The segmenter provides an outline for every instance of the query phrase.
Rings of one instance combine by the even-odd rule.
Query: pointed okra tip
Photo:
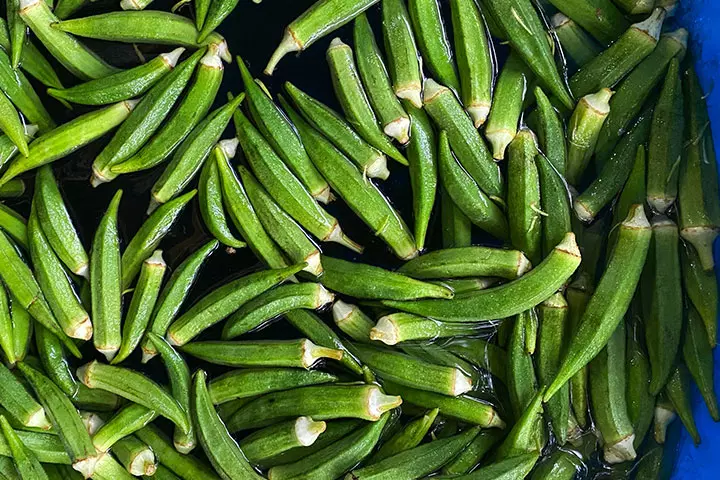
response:
[[[631,27],[645,33],[656,41],[658,40],[662,29],[663,23],[667,14],[665,9],[659,7],[654,9],[653,13],[648,18],[643,21],[636,23]]]
[[[307,416],[301,416],[295,422],[295,435],[301,446],[309,446],[315,443],[317,439],[326,429],[326,422],[322,421],[315,421],[311,418]]]
[[[160,55],[162,59],[169,67],[173,68],[177,63],[179,59],[184,52],[186,48],[180,47],[175,49],[170,52],[164,53]]]

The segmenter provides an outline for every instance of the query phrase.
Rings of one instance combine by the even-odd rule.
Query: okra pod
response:
[[[482,430],[467,446],[464,450],[459,453],[452,461],[443,467],[442,473],[448,475],[461,475],[470,473],[482,460],[490,450],[491,448],[495,446],[502,437],[502,433],[498,430]]]
[[[136,436],[152,448],[158,461],[167,467],[180,477],[186,480],[198,478],[207,478],[213,480],[220,479],[213,470],[203,462],[192,456],[179,453],[161,431],[152,425],[149,425],[136,432]]]
[[[562,239],[566,233],[572,231],[571,209],[570,204],[571,200],[567,185],[562,175],[546,156],[538,155],[535,160],[539,175],[539,180],[541,204],[541,209],[546,215],[542,220],[542,250],[544,255],[549,254],[552,250]]]
[[[48,479],[37,457],[24,443],[15,430],[13,430],[5,416],[0,416],[0,428],[8,446],[15,465],[21,478],[28,479],[39,480]]]
[[[461,325],[442,322],[406,313],[394,313],[380,318],[377,324],[369,332],[369,339],[381,341],[388,345],[394,345],[398,343],[414,340],[431,340],[440,338],[471,335],[477,332],[477,327],[470,325]]]
[[[46,132],[56,127],[56,125],[29,81],[22,72],[12,68],[11,62],[4,50],[0,55],[0,89],[8,96],[18,109],[28,120],[32,124],[36,125],[41,132]]]
[[[70,466],[71,462],[69,457],[62,442],[57,434],[23,431],[16,428],[15,432],[26,448],[32,452],[39,460],[45,464],[62,465]],[[11,457],[12,453],[8,444],[3,438],[0,438],[0,455],[7,457]],[[12,423],[12,419],[6,417],[8,421]]]
[[[250,463],[255,464],[262,464],[267,460],[283,453],[293,448],[311,446],[326,429],[326,423],[322,421],[318,422],[307,416],[303,416],[296,419],[276,424],[255,432],[245,437],[239,442],[239,446]]]
[[[422,92],[423,88],[422,81],[421,61],[413,33],[411,20],[404,2],[397,0],[382,1],[381,15],[382,19],[382,25],[385,48],[388,58],[389,68],[395,94],[398,98],[408,100],[417,108],[422,108]]]
[[[119,461],[131,475],[138,476],[143,475],[150,476],[154,475],[156,468],[156,461],[152,449],[135,437],[131,435],[120,440],[113,446],[113,452]]]
[[[98,390],[92,390],[83,384],[78,382],[77,387],[77,391],[71,400],[77,408],[90,409],[94,411],[107,412],[111,412],[117,410],[121,403],[122,399],[118,396],[110,392]]]
[[[708,272],[703,269],[697,253],[691,245],[683,244],[681,248],[681,261],[684,289],[690,301],[701,317],[705,326],[710,344],[713,349],[717,342],[717,316],[718,294],[717,280],[713,271]]]
[[[370,342],[370,333],[375,324],[373,320],[362,312],[359,307],[345,303],[341,300],[336,300],[332,307],[333,319],[338,328],[352,339],[359,342]]]
[[[625,368],[627,379],[625,396],[627,405],[627,414],[632,426],[635,437],[633,445],[635,449],[639,448],[645,437],[652,422],[655,406],[655,395],[650,393],[650,364],[646,353],[642,345],[642,326],[639,318],[630,318],[628,325],[626,351]]]
[[[248,369],[245,368],[231,371],[211,381],[208,387],[213,403],[217,405],[226,403],[238,399],[246,399],[268,393],[306,386],[336,382],[338,378],[331,374],[316,370],[306,370],[294,368],[268,368]]]
[[[424,279],[457,278],[479,276],[489,276],[513,279],[520,277],[531,269],[531,264],[522,252],[515,250],[508,250],[486,247],[475,246],[437,250],[421,256],[404,264],[398,271],[413,278]]]
[[[14,335],[14,327],[11,314],[11,305],[5,288],[3,285],[0,289],[0,347],[8,365],[12,367],[18,361],[15,354]]]
[[[135,403],[131,403],[119,411],[94,433],[92,440],[95,447],[99,452],[106,452],[119,440],[143,428],[157,417],[156,411]]]
[[[538,134],[541,148],[547,158],[560,175],[564,177],[566,172],[567,158],[567,147],[565,137],[565,128],[557,110],[552,105],[550,101],[540,87],[535,87],[534,93],[538,106],[539,117],[538,128]]]
[[[27,156],[29,152],[23,124],[19,114],[9,98],[3,93],[0,97],[0,112],[2,115],[0,122],[0,129],[12,142],[18,149],[22,155]]]
[[[572,0],[568,1],[556,0],[549,0],[552,5],[579,24],[584,29],[594,37],[601,43],[607,45],[615,42],[629,25],[623,14],[611,0]]]
[[[368,459],[367,464],[370,465],[374,464],[403,452],[410,450],[418,446],[431,428],[439,412],[437,408],[428,411],[421,416],[410,421],[400,430],[390,438],[383,442],[382,446]]]
[[[78,383],[74,376],[63,349],[63,345],[57,337],[49,332],[45,328],[40,325],[35,325],[35,336],[37,352],[41,363],[48,377],[52,380],[69,396],[73,396],[77,393],[78,387]]]
[[[573,453],[561,450],[557,450],[541,463],[531,476],[531,480],[571,480],[581,470],[582,466],[581,460]]]
[[[682,363],[678,363],[672,373],[665,388],[665,393],[673,408],[696,445],[700,444],[700,437],[695,422],[690,397],[690,377],[686,366]]]
[[[466,247],[472,245],[472,224],[466,215],[454,203],[452,199],[445,189],[440,186],[440,201],[442,236],[442,244],[443,248]]]
[[[568,130],[568,158],[566,176],[569,183],[573,185],[579,185],[594,153],[597,142],[602,126],[610,112],[610,99],[614,93],[609,89],[605,88],[594,94],[588,94],[580,99],[569,121]]]
[[[48,61],[32,42],[27,41],[22,50],[21,61],[21,68],[45,85],[49,87],[62,89],[63,87],[57,75]],[[11,44],[7,24],[4,19],[0,23],[0,45],[6,52],[10,52]]]
[[[211,2],[205,15],[198,36],[197,41],[202,42],[206,40],[209,35],[213,34],[215,29],[231,14],[236,7],[239,0],[222,0],[224,1]]]
[[[20,422],[23,426],[47,429],[51,426],[47,419],[45,409],[29,394],[25,388],[13,374],[4,366],[0,366],[0,381],[2,384],[2,390],[0,393],[0,403],[10,416]]]
[[[601,47],[595,42],[593,38],[574,21],[562,13],[558,12],[551,19],[552,30],[558,38],[564,54],[572,63],[577,69],[581,68],[590,61],[602,51]]]
[[[533,308],[516,316],[513,321],[507,347],[507,362],[505,368],[505,382],[508,388],[508,394],[514,418],[519,420],[538,391],[538,386],[532,357],[527,347],[530,336],[528,330],[529,325],[537,323],[537,314]]]
[[[451,352],[466,360],[476,367],[492,374],[503,382],[507,382],[506,369],[507,359],[506,352],[499,346],[477,338],[469,339],[452,339],[446,348]]]
[[[13,239],[16,243],[26,249],[28,249],[27,226],[27,220],[21,215],[3,203],[0,203],[0,229]]]
[[[466,475],[451,477],[458,480],[488,479],[501,480],[509,480],[521,478],[526,478],[537,462],[539,458],[539,452],[522,454],[501,460],[495,460],[495,462],[482,467]]]
[[[713,355],[705,327],[696,309],[690,306],[687,316],[684,341],[682,350],[684,362],[698,387],[713,420],[720,421],[716,396],[714,391],[713,364]]]

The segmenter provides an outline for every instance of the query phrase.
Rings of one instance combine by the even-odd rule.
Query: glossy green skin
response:
[[[528,453],[497,461],[472,472],[470,474],[452,477],[451,478],[459,480],[515,480],[519,478],[525,478],[535,465],[539,457],[539,453]],[[437,477],[439,479],[446,477]]]
[[[599,54],[601,53],[602,49],[585,30],[583,30],[574,20],[568,20],[552,29],[557,36],[564,54],[568,57],[577,68],[581,68]]]
[[[437,250],[421,256],[406,263],[399,268],[398,272],[420,279],[458,278],[480,276],[487,276],[514,279],[526,272],[520,270],[524,257],[522,252],[515,250],[509,250],[487,247],[475,246]]]
[[[121,265],[122,279],[122,290],[129,288],[141,269],[142,264],[156,248],[175,223],[185,207],[196,194],[196,190],[192,190],[186,194],[160,206],[152,214],[142,225],[127,245],[123,253]]]
[[[44,166],[39,169],[36,176],[34,202],[37,218],[47,239],[60,260],[74,273],[81,274],[87,270],[89,259],[73,223],[57,184],[51,166]]]
[[[131,113],[133,106],[127,102],[121,102],[111,106],[84,114],[43,135],[30,145],[29,156],[25,157],[18,157],[12,162],[0,180],[0,185],[22,173],[63,158],[84,146],[98,139],[122,123]]]
[[[74,397],[71,399],[76,408],[101,412],[111,412],[115,411],[120,407],[122,399],[118,396],[110,392],[99,390],[93,390],[81,383],[78,383],[78,390]]]
[[[2,390],[0,393],[0,404],[11,416],[15,418],[25,426],[33,415],[43,408],[28,392],[15,376],[3,365],[0,369],[0,383],[2,383]]]
[[[489,343],[481,339],[474,338],[470,339],[454,339],[448,344],[447,349],[451,352],[461,357],[477,367],[489,372],[500,380],[505,383],[507,379],[506,371],[507,357],[506,351],[502,348],[494,344]]]
[[[23,155],[28,155],[28,147],[23,124],[17,111],[8,97],[3,94],[0,97],[0,130],[8,136],[19,149]]]
[[[622,13],[611,0],[549,0],[556,8],[573,20],[594,37],[602,44],[608,45],[616,41],[630,25]]]
[[[0,346],[8,364],[13,367],[17,360],[15,355],[14,340],[13,332],[14,328],[12,320],[9,299],[4,286],[0,290]]]
[[[572,231],[571,220],[571,200],[565,180],[546,156],[538,155],[535,160],[539,176],[541,210],[547,215],[542,217],[542,248],[544,256],[549,254],[568,232]]]
[[[117,131],[111,140],[94,161],[93,166],[94,174],[108,180],[112,179],[117,175],[110,170],[113,166],[121,164],[135,155],[160,127],[186,86],[203,52],[196,52],[166,75],[144,96],[128,118]]]
[[[690,245],[684,243],[681,247],[681,262],[684,290],[693,306],[698,312],[704,323],[710,345],[714,348],[717,342],[717,317],[718,291],[717,280],[714,273],[704,271],[695,249]]]
[[[211,35],[216,27],[220,26],[224,19],[229,16],[238,4],[239,0],[223,0],[215,2],[211,2],[199,33],[197,40],[199,42],[205,41],[209,35]]]
[[[393,457],[398,454],[412,449],[418,446],[422,441],[432,426],[440,410],[436,408],[429,411],[420,417],[410,421],[400,430],[391,437],[384,441],[380,447],[366,462],[367,465],[372,465],[388,458]]]
[[[383,301],[383,304],[405,311],[441,320],[456,322],[472,322],[510,317],[527,310],[542,302],[559,289],[578,267],[580,262],[580,257],[574,243],[574,237],[569,234],[538,266],[520,278],[500,286],[455,296],[452,300],[421,300],[405,302],[391,301]]]
[[[301,269],[303,264],[290,267],[261,271],[235,280],[217,288],[198,301],[185,313],[172,323],[168,329],[166,338],[174,345],[183,345],[204,330],[217,323],[232,313],[249,300],[290,277]]]
[[[650,365],[648,357],[641,343],[640,323],[638,318],[634,318],[628,325],[628,332],[627,336],[625,368],[627,379],[625,396],[627,404],[627,413],[635,434],[634,447],[639,448],[645,437],[653,420],[655,405],[655,396],[650,393]]]
[[[501,431],[497,430],[482,430],[467,446],[464,450],[459,453],[454,459],[443,467],[442,473],[448,475],[462,475],[468,473],[479,464],[489,451],[499,442],[503,435]]]
[[[499,168],[495,163],[481,136],[457,99],[449,89],[441,87],[435,96],[424,101],[424,109],[435,122],[439,129],[446,131],[451,146],[460,163],[471,177],[483,191],[494,200],[505,198],[503,183]]]
[[[627,310],[638,283],[647,254],[652,234],[649,224],[640,222],[636,226],[625,221],[619,228],[618,240],[601,280],[588,304],[577,331],[568,347],[558,374],[546,393],[545,399],[549,399],[566,382],[601,351],[612,335]],[[636,206],[628,217],[630,221],[643,206]]]
[[[269,459],[294,448],[301,447],[302,445],[297,437],[296,426],[297,419],[295,419],[273,425],[257,431],[243,438],[239,443],[240,448],[247,459],[254,465],[260,464]]]
[[[529,453],[540,453],[544,447],[547,440],[543,426],[543,406],[542,397],[543,393],[541,389],[532,397],[497,450],[497,458],[506,458]]]
[[[220,479],[211,468],[191,455],[185,455],[176,451],[172,444],[158,428],[152,425],[148,425],[135,433],[137,437],[150,446],[153,450],[157,459],[164,465],[178,476],[186,480],[191,480],[197,478],[205,478],[211,480]]]
[[[20,11],[20,16],[42,43],[63,66],[74,75],[82,80],[87,80],[101,78],[115,73],[119,70],[107,64],[101,58],[72,36],[60,30],[55,28],[55,23],[59,21],[45,2],[38,1]]]
[[[180,310],[205,261],[217,248],[218,242],[214,240],[207,243],[188,256],[173,272],[159,296],[148,331],[164,337],[169,326]],[[141,344],[144,355],[151,357],[158,353],[153,343],[146,337]]]
[[[214,64],[214,58],[211,54],[208,60],[209,64],[205,64],[201,59],[192,82],[183,99],[170,117],[168,121],[164,122],[161,129],[134,154],[122,162],[116,164],[110,171],[114,174],[121,174],[145,170],[161,163],[171,155],[181,144],[206,115],[215,99],[223,76],[223,67]]]
[[[145,444],[135,437],[131,435],[118,441],[113,447],[112,452],[115,456],[120,464],[129,472],[133,466],[133,462],[139,455],[149,455],[153,460],[154,465],[154,456],[151,449]],[[150,465],[143,465],[144,469]],[[144,461],[145,462],[149,461],[149,459]]]
[[[27,221],[18,213],[3,203],[0,206],[0,228],[15,242],[27,250],[28,246],[27,231]]]
[[[452,199],[445,189],[441,187],[440,189],[442,240],[443,248],[466,247],[471,245],[471,233],[472,224],[465,214],[455,205]]]
[[[52,66],[34,44],[28,41],[24,46],[22,50],[21,61],[21,68],[45,85],[52,88],[62,89],[63,87],[59,79]],[[4,19],[0,19],[0,45],[6,52],[10,51],[10,39],[6,23]]]
[[[390,75],[395,93],[398,98],[406,98],[414,103],[418,101],[422,86],[422,74],[419,54],[414,37],[408,12],[404,2],[397,0],[383,1],[381,10],[382,20],[383,37]],[[418,109],[422,106],[415,104]],[[412,99],[415,94],[418,98]]]
[[[11,299],[11,318],[13,326],[12,337],[12,341],[14,349],[14,354],[16,361],[23,361],[28,352],[34,327],[33,320],[27,310],[22,307],[17,299],[13,296],[9,295]]]
[[[0,425],[3,435],[12,455],[14,463],[22,479],[23,478],[38,480],[48,479],[36,455],[30,449],[26,448],[22,440],[11,426],[8,421],[4,416],[0,416]]]
[[[690,308],[688,312],[683,345],[682,350],[685,363],[700,391],[713,420],[718,421],[720,417],[716,396],[714,391],[713,354],[707,335],[705,327],[698,313],[694,308]]]
[[[247,245],[244,242],[235,238],[228,225],[223,204],[221,180],[217,165],[219,161],[225,161],[225,154],[220,146],[216,145],[213,149],[209,158],[205,161],[201,171],[198,183],[198,197],[201,215],[206,227],[212,235],[226,245],[233,248],[241,248]]]
[[[539,467],[534,472],[529,480],[572,480],[578,472],[582,468],[582,464],[580,460],[574,453],[558,450],[541,463]]]
[[[0,54],[0,88],[27,119],[31,123],[36,124],[39,128],[41,132],[46,132],[56,127],[56,125],[32,86],[23,73],[13,69],[9,58],[3,50]]]
[[[438,159],[440,179],[444,188],[455,205],[471,222],[499,239],[508,239],[508,227],[506,218],[499,206],[484,193],[468,172],[455,158],[451,149],[451,145],[448,141],[449,137],[444,130],[440,135]]]
[[[673,58],[684,54],[685,46],[669,35],[663,35],[660,39],[652,53],[645,58],[619,85],[610,101],[610,112],[600,132],[595,152],[596,158],[600,165],[609,157],[620,140],[626,129],[637,116],[643,105],[663,78],[670,62]]]
[[[538,134],[541,149],[554,168],[561,176],[565,176],[567,157],[567,150],[565,129],[561,117],[548,98],[540,88],[536,86],[534,93],[537,102],[539,114],[538,130]]]
[[[582,221],[592,221],[595,217],[621,190],[629,177],[635,162],[637,150],[640,145],[645,143],[649,134],[652,115],[652,111],[645,111],[632,128],[623,138],[615,149],[613,155],[606,161],[597,177],[574,201],[574,206],[576,213],[581,209],[583,213]]]
[[[613,209],[613,213],[612,226],[619,225],[629,213],[633,205],[644,203],[646,198],[646,189],[646,157],[644,145],[639,145],[634,162],[633,167],[620,195]],[[616,232],[610,231],[607,246],[609,251],[614,245],[616,238]]]
[[[174,69],[164,57],[159,55],[145,64],[104,77],[65,89],[50,88],[47,93],[56,98],[83,105],[105,105],[139,96],[151,89],[155,84]]]
[[[216,341],[192,342],[182,347],[182,351],[208,362],[224,366],[256,368],[261,367],[284,367],[309,368],[304,357],[309,346],[306,339],[299,340],[257,341]]]
[[[509,147],[508,172],[508,196],[507,201],[510,238],[512,245],[519,250],[524,252],[533,264],[537,266],[542,258],[542,217],[538,211],[541,204],[539,175],[536,163],[536,157],[538,153],[535,136],[529,129],[523,129],[515,138]]]
[[[55,464],[70,465],[70,459],[58,435],[53,434],[15,430],[16,434],[28,450],[29,450],[42,462],[46,464]],[[0,455],[7,457],[12,457],[10,448],[4,438],[0,438]]]
[[[638,478],[642,478],[655,479],[660,478],[662,459],[663,461],[663,450],[662,446],[657,446],[648,452],[637,462],[637,466],[635,470],[636,476]]]
[[[333,383],[339,379],[335,376],[322,371],[291,368],[264,368],[250,369],[245,368],[234,370],[212,380],[209,384],[209,390],[213,403],[217,405],[226,403],[236,399],[249,398],[267,393],[305,386],[328,383]]]
[[[20,179],[14,179],[9,181],[0,187],[0,198],[16,198],[20,197],[24,194],[26,189],[24,180]]]
[[[135,403],[131,403],[119,411],[106,423],[97,430],[92,438],[93,443],[98,450],[102,452],[107,452],[118,440],[134,433],[143,428],[157,417],[156,411]]]
[[[538,388],[533,360],[526,348],[526,326],[537,314],[533,308],[520,314],[514,318],[508,345],[505,382],[508,387],[510,402],[515,419],[519,419],[533,398],[537,394]]]
[[[700,443],[700,437],[695,422],[690,398],[691,392],[690,377],[688,370],[684,364],[679,363],[673,371],[665,388],[665,393],[672,405],[685,428],[693,439],[696,446]]]
[[[56,16],[60,19],[63,20],[70,16],[77,11],[89,3],[89,0],[58,0],[56,6],[53,11]]]
[[[98,456],[90,437],[75,407],[67,396],[48,378],[40,372],[24,363],[19,363],[18,367],[32,387],[43,406],[54,428],[58,433],[73,463],[87,459],[91,459]]]
[[[78,382],[76,380],[69,364],[61,342],[55,336],[50,333],[42,326],[35,325],[35,337],[37,352],[43,367],[48,376],[52,380],[69,396],[74,396],[78,389]]]

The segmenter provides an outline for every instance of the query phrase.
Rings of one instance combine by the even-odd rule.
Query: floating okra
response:
[[[2,385],[2,390],[0,393],[0,405],[15,419],[25,426],[46,429],[50,429],[50,424],[47,419],[45,410],[28,392],[15,376],[3,365],[0,368],[0,382]]]
[[[382,447],[367,461],[368,465],[376,463],[418,446],[431,428],[440,410],[436,408],[427,412],[421,416],[408,422],[403,428],[390,438],[383,442]]]
[[[334,375],[317,370],[307,370],[296,368],[261,368],[253,369],[244,368],[231,371],[209,382],[209,390],[213,403],[217,405],[229,402],[233,400],[249,398],[268,393],[319,384],[332,383],[339,379]]]
[[[472,225],[469,219],[458,207],[447,192],[445,188],[440,187],[440,201],[442,236],[442,246],[445,248],[466,247],[471,245]]]
[[[28,156],[28,147],[23,124],[17,111],[11,102],[5,94],[0,94],[0,113],[2,117],[0,120],[0,130],[7,135],[18,148],[22,155]]]
[[[617,8],[617,3],[610,0],[594,0],[590,1],[584,0],[550,0],[550,3],[563,13],[579,24],[584,29],[594,37],[601,43],[606,45],[615,42],[618,38],[628,26],[628,22],[621,11]]]
[[[632,428],[635,435],[634,444],[635,449],[639,448],[645,437],[652,423],[655,406],[655,396],[649,392],[650,376],[650,365],[646,353],[641,344],[642,340],[641,323],[639,317],[631,317],[627,327],[627,335],[625,369],[627,379],[625,396],[627,405],[627,416],[632,424]]]
[[[691,404],[690,377],[687,367],[682,363],[678,363],[674,369],[665,388],[665,393],[673,408],[696,445],[700,444],[700,437],[695,423],[693,410]]]
[[[0,89],[12,102],[29,122],[36,125],[43,133],[55,128],[55,124],[53,120],[35,91],[33,87],[21,71],[14,70],[11,65],[10,60],[4,50],[0,54]]]
[[[593,154],[602,126],[610,112],[610,106],[609,101],[613,94],[611,90],[605,88],[596,93],[584,96],[579,101],[569,121],[568,130],[568,154],[566,175],[569,183],[573,185],[579,184]]]
[[[293,448],[312,445],[326,429],[326,423],[322,421],[318,422],[307,416],[303,416],[291,421],[284,422],[265,428],[243,438],[239,443],[243,453],[252,464],[262,464],[265,460],[281,454]]]
[[[395,93],[398,98],[408,100],[417,108],[422,108],[422,75],[421,62],[411,25],[411,21],[405,3],[399,0],[388,0],[382,2],[381,9],[384,44],[388,59],[388,65]]]
[[[406,263],[398,269],[398,272],[420,279],[458,278],[480,276],[489,276],[513,279],[520,277],[531,269],[531,264],[521,251],[475,246],[438,250],[425,254]]]
[[[131,403],[119,411],[94,433],[92,439],[94,445],[99,452],[107,452],[116,442],[122,438],[132,434],[144,427],[158,416],[156,411],[135,403]]]
[[[558,12],[551,19],[551,23],[553,30],[559,41],[565,55],[577,68],[581,68],[596,56],[602,51],[600,47],[587,32],[580,27],[576,22],[562,13]]]
[[[543,419],[542,415],[544,409],[542,399],[543,391],[539,390],[529,401],[527,405],[517,419],[514,425],[498,448],[497,453],[497,458],[505,458],[535,452],[541,452],[544,447],[546,440],[542,423]]]
[[[508,174],[508,219],[510,239],[512,245],[526,254],[531,262],[537,265],[542,257],[542,221],[539,174],[536,163],[537,149],[537,138],[531,130],[523,128],[509,145]]]
[[[27,250],[28,246],[27,227],[27,220],[18,213],[3,203],[0,203],[0,229],[16,242],[20,246]]]
[[[682,349],[684,362],[698,387],[713,420],[717,422],[720,418],[716,396],[714,391],[713,356],[712,349],[708,340],[707,332],[697,311],[692,306],[688,311],[683,345]]]

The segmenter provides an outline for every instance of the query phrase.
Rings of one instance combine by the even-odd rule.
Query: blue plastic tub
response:
[[[716,147],[720,152],[720,89],[713,83],[720,78],[720,0],[681,0],[681,9],[678,14],[678,21],[691,32],[692,48],[697,61],[697,69],[705,91],[709,93],[708,103]],[[693,406],[697,424],[702,440],[701,446],[695,447],[690,437],[682,427],[679,421],[675,421],[670,428],[666,449],[666,458],[668,462],[668,470],[672,472],[671,478],[675,480],[714,480],[720,478],[720,423],[713,422],[696,388],[693,397]],[[716,385],[720,375],[720,347],[715,352],[715,371]],[[715,244],[715,258],[720,260],[720,243]]]

